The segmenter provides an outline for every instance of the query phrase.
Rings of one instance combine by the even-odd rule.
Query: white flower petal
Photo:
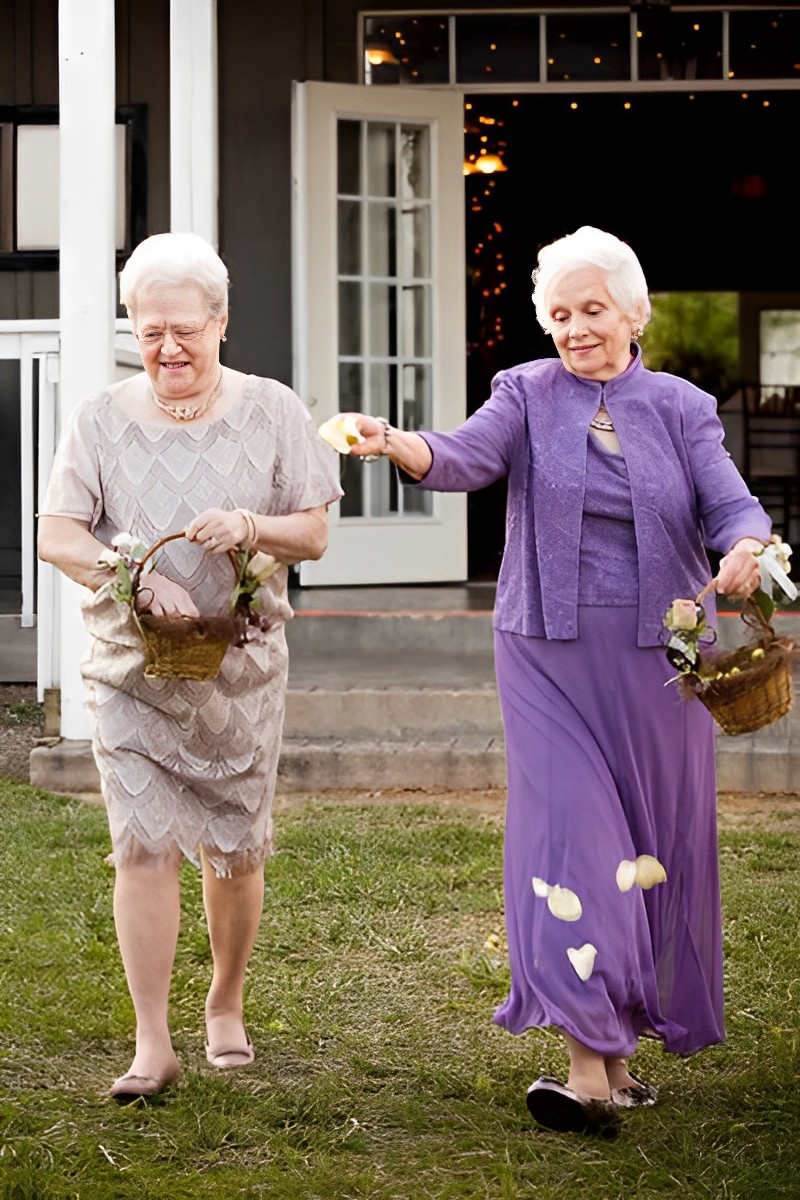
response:
[[[260,583],[264,581],[274,574],[281,564],[274,556],[258,550],[249,560],[247,566],[247,570],[250,575]]]
[[[579,978],[584,981],[588,980],[593,971],[597,952],[596,947],[589,942],[578,948],[569,947],[566,952],[570,962]]]
[[[576,893],[569,889],[555,884],[549,894],[547,900],[548,909],[558,919],[570,922],[579,920],[582,914],[582,908],[580,900]]]
[[[104,549],[98,557],[96,564],[98,567],[113,568],[121,561],[121,554],[111,549]]]
[[[631,860],[622,860],[619,864],[616,873],[616,882],[618,887],[621,892],[625,892],[629,891],[637,880],[637,865],[635,861]]]
[[[130,552],[134,544],[134,538],[132,534],[128,532],[121,532],[111,539],[111,544],[123,554]]]
[[[318,432],[321,437],[338,452],[344,455],[348,454],[351,446],[365,440],[357,428],[355,418],[348,414],[340,414],[331,418],[318,427]]]
[[[653,856],[645,854],[637,856],[636,863],[636,882],[642,889],[648,889],[657,884],[665,882],[667,878],[665,869],[658,859]]]
[[[552,890],[551,885],[545,881],[537,877],[532,877],[532,884],[535,895],[540,898],[547,898]]]

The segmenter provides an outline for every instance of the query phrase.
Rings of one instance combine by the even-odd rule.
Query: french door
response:
[[[308,82],[293,85],[293,273],[294,385],[318,425],[341,410],[383,416],[400,429],[452,429],[466,414],[465,343],[465,280],[462,98],[459,94]],[[340,461],[345,497],[331,508],[329,548],[321,561],[301,564],[300,584],[313,586],[457,581],[467,579],[466,498],[402,488],[387,458],[370,463],[344,457]]]

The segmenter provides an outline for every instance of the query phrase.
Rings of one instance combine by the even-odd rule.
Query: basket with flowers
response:
[[[149,548],[139,539],[128,533],[119,534],[112,541],[112,549],[103,552],[96,565],[116,571],[110,592],[114,599],[128,605],[144,645],[145,657],[144,676],[172,679],[210,680],[216,677],[229,646],[240,647],[269,628],[269,620],[262,612],[258,593],[261,586],[281,565],[273,556],[241,546],[227,553],[233,571],[233,585],[227,612],[217,615],[195,617],[177,614],[157,615],[148,611],[146,602],[147,576],[154,566],[156,553],[168,542],[186,535],[182,531],[165,536]]]
[[[778,636],[772,624],[775,605],[773,594],[776,587],[791,600],[798,598],[797,589],[788,577],[791,548],[775,534],[760,555],[762,584],[745,603],[741,617],[750,634],[745,644],[726,652],[715,645],[716,632],[708,626],[702,601],[713,589],[716,581],[712,580],[696,599],[675,599],[665,615],[663,623],[670,634],[666,647],[667,658],[678,673],[670,682],[676,682],[684,696],[698,698],[710,711],[724,733],[733,735],[755,731],[785,716],[793,705],[792,658],[798,647],[791,638]]]

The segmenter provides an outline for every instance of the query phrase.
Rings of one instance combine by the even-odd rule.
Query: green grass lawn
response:
[[[609,1200],[682,1196],[683,1200],[761,1200],[800,1196],[800,1088],[799,834],[793,818],[767,831],[738,829],[722,834],[728,1043],[683,1061],[646,1042],[637,1057],[638,1071],[662,1087],[658,1107],[630,1115],[615,1143],[551,1133],[533,1127],[524,1104],[525,1088],[543,1071],[563,1075],[566,1061],[557,1034],[540,1030],[516,1039],[490,1022],[509,982],[505,952],[486,940],[502,931],[500,820],[431,803],[340,803],[322,796],[293,803],[277,817],[277,854],[268,865],[264,923],[249,975],[246,1017],[258,1058],[246,1071],[215,1073],[204,1063],[202,1015],[210,968],[197,873],[185,867],[183,924],[173,986],[173,1029],[184,1072],[180,1086],[158,1103],[123,1108],[105,1098],[106,1088],[132,1056],[132,1014],[115,941],[111,912],[112,875],[105,815],[96,808],[6,781],[0,787],[0,1192],[1,1200],[169,1200],[247,1196],[299,1200],[464,1198]]]

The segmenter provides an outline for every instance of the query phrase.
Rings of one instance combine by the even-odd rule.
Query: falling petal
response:
[[[537,877],[533,877],[532,884],[535,895],[540,898],[546,898],[549,896],[552,889],[550,884],[543,880]]]
[[[579,978],[584,981],[588,980],[592,973],[597,953],[596,947],[590,943],[586,943],[579,948],[568,947],[567,954],[569,960]]]
[[[628,892],[637,880],[637,866],[635,861],[629,860],[622,860],[617,868],[616,877],[616,882],[618,887],[621,892]]]
[[[354,416],[339,414],[320,425],[318,431],[319,435],[340,454],[347,455],[351,446],[363,442],[364,438],[358,430]]]
[[[636,863],[636,882],[642,889],[648,889],[657,884],[665,882],[667,878],[665,869],[658,859],[653,856],[645,854],[637,856]]]
[[[547,904],[550,911],[558,919],[570,922],[578,920],[582,914],[582,908],[580,900],[576,893],[569,889],[555,884],[547,897]]]

